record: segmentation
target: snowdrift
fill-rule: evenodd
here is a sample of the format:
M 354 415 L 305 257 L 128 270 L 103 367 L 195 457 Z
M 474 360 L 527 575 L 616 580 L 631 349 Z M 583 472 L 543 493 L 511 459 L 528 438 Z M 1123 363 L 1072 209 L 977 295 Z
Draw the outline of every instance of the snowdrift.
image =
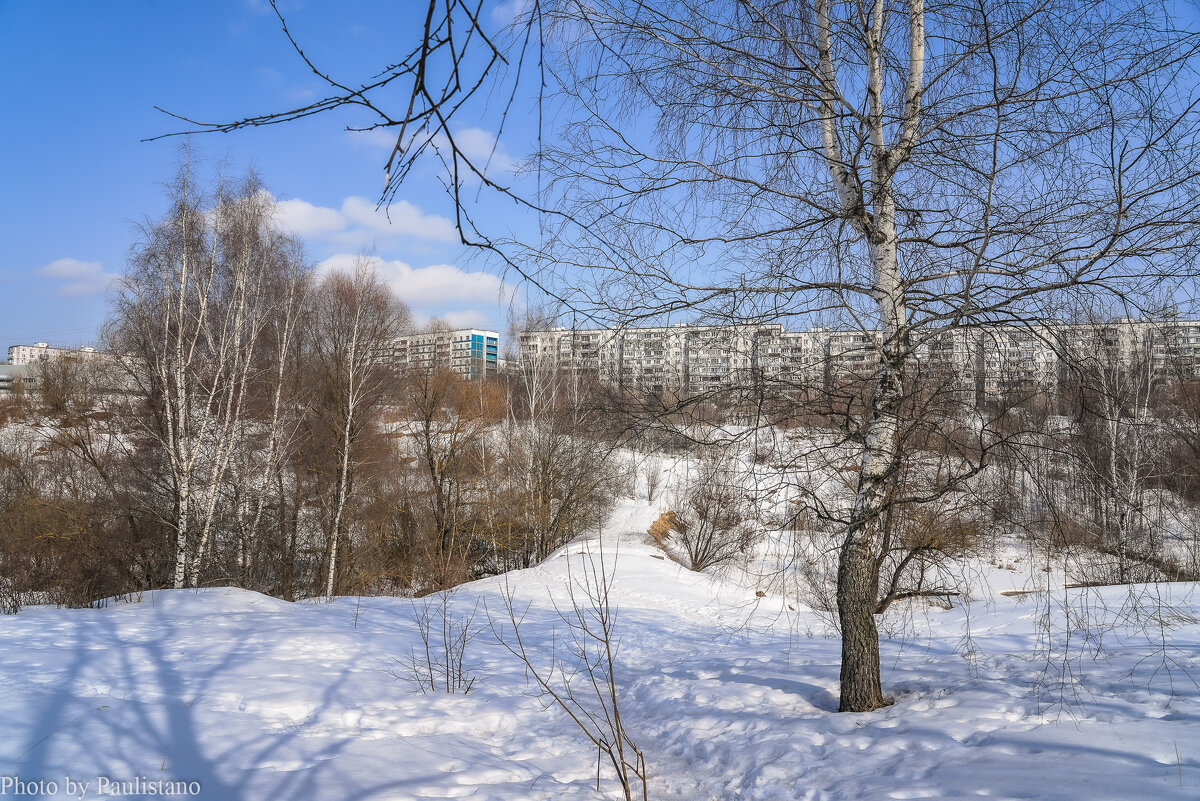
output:
M 477 632 L 464 657 L 475 681 L 469 694 L 422 693 L 408 673 L 422 645 L 416 620 L 424 602 L 383 598 L 340 598 L 328 603 L 288 603 L 241 590 L 163 591 L 93 609 L 30 608 L 0 623 L 0 775 L 47 798 L 100 797 L 98 780 L 135 791 L 150 782 L 184 782 L 212 801 L 273 801 L 277 799 L 589 799 L 614 796 L 618 789 L 603 766 L 598 787 L 596 754 L 570 720 L 541 697 L 518 661 L 497 641 L 508 601 L 522 614 L 522 636 L 542 655 L 562 645 L 562 612 L 579 577 L 602 556 L 618 617 L 618 684 L 629 731 L 646 755 L 653 799 L 1049 799 L 1194 799 L 1200 797 L 1200 593 L 1190 584 L 998 593 L 1027 583 L 1012 577 L 1035 564 L 981 566 L 978 575 L 998 587 L 948 611 L 915 602 L 900 610 L 884 648 L 885 688 L 895 696 L 894 705 L 869 715 L 837 715 L 838 643 L 821 615 L 746 579 L 726 581 L 684 570 L 641 534 L 656 512 L 647 505 L 621 509 L 608 533 L 572 543 L 535 568 L 464 586 L 448 602 L 454 614 L 473 615 Z

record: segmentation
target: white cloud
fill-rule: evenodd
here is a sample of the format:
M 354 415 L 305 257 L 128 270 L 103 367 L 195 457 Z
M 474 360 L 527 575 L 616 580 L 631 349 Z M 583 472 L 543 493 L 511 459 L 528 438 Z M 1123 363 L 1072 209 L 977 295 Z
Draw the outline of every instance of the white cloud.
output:
M 454 141 L 463 153 L 480 169 L 496 170 L 510 172 L 516 167 L 515 163 L 493 133 L 483 129 L 473 127 L 454 132 Z M 435 143 L 448 147 L 448 141 L 435 139 Z
M 375 272 L 406 304 L 417 309 L 438 309 L 450 306 L 471 305 L 497 307 L 508 291 L 500 277 L 484 272 L 467 272 L 451 265 L 438 264 L 416 269 L 405 262 L 369 257 Z M 359 257 L 349 254 L 338 254 L 323 261 L 317 268 L 320 274 L 338 271 L 350 272 Z
M 503 26 L 510 25 L 525 16 L 529 11 L 532 5 L 531 0 L 508 0 L 504 2 L 500 2 L 493 6 L 490 16 L 495 24 Z
M 105 272 L 100 262 L 87 262 L 71 258 L 61 258 L 38 269 L 37 273 L 42 276 L 59 281 L 59 285 L 54 292 L 59 295 L 76 295 L 99 294 L 106 292 L 119 275 Z
M 459 237 L 454 225 L 449 219 L 433 214 L 424 214 L 416 205 L 404 200 L 395 201 L 385 208 L 379 209 L 376 204 L 361 197 L 355 196 L 345 199 L 342 208 L 342 215 L 361 228 L 385 235 L 392 232 L 415 237 L 447 241 L 458 241 Z
M 469 127 L 453 132 L 454 142 L 460 150 L 479 170 L 490 173 L 495 171 L 512 172 L 516 167 L 516 163 L 493 132 L 477 127 Z M 379 128 L 370 130 L 350 132 L 351 141 L 385 155 L 390 153 L 396 144 L 396 134 L 390 129 Z M 443 154 L 449 154 L 449 141 L 444 134 L 439 133 L 428 141 Z
M 359 196 L 352 196 L 345 199 L 339 209 L 319 206 L 300 200 L 286 200 L 278 203 L 279 223 L 284 231 L 304 237 L 326 238 L 339 246 L 358 248 L 405 237 L 455 243 L 459 238 L 454 225 L 449 219 L 435 214 L 425 214 L 419 207 L 405 200 L 396 201 L 386 208 L 377 208 L 374 202 Z
M 439 317 L 452 328 L 460 329 L 465 328 L 490 329 L 491 323 L 488 316 L 477 310 L 450 311 Z
M 334 209 L 316 206 L 303 200 L 284 200 L 277 204 L 280 225 L 286 232 L 300 236 L 317 236 L 345 229 L 345 222 L 338 211 Z

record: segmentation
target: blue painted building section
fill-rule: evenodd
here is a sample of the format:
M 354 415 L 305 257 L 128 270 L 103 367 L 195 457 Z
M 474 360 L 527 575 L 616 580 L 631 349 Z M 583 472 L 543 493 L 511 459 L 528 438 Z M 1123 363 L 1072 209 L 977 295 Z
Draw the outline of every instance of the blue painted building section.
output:
M 470 378 L 479 378 L 496 374 L 498 370 L 498 337 L 488 336 L 484 334 L 472 333 L 470 337 L 471 372 Z

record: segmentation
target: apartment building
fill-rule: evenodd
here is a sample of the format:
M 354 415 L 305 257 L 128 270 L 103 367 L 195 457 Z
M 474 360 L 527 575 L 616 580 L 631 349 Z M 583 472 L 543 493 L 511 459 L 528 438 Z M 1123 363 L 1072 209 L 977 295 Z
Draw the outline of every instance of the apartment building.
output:
M 519 339 L 521 362 L 542 359 L 567 368 L 594 372 L 612 384 L 654 392 L 671 391 L 695 392 L 742 385 L 764 378 L 800 385 L 818 385 L 830 379 L 831 373 L 870 373 L 878 362 L 879 334 L 815 329 L 799 332 L 786 332 L 780 324 L 711 325 L 679 324 L 672 326 L 646 328 L 573 330 L 561 328 L 523 333 Z
M 780 324 L 706 326 L 683 324 L 664 327 L 578 330 L 562 328 L 528 332 L 520 335 L 519 356 L 522 362 L 547 361 L 559 367 L 592 372 L 611 384 L 653 392 L 676 391 L 693 392 L 739 386 L 762 378 L 797 386 L 823 386 L 841 376 L 867 376 L 877 369 L 882 341 L 879 332 L 817 328 L 800 332 L 785 331 Z M 1040 322 L 1023 325 L 948 328 L 930 332 L 912 343 L 916 365 L 944 372 L 955 384 L 989 396 L 1020 386 L 1052 387 L 1065 377 L 1069 363 L 1078 363 L 1080 353 L 1113 358 L 1126 365 L 1147 358 L 1156 370 L 1183 369 L 1188 375 L 1200 375 L 1200 322 L 1121 320 L 1098 324 L 1067 324 Z
M 36 381 L 36 376 L 30 365 L 24 364 L 18 365 L 5 363 L 0 365 L 0 394 L 9 393 L 19 388 L 29 389 Z
M 15 365 L 27 365 L 59 358 L 68 357 L 83 359 L 89 359 L 107 356 L 104 352 L 98 351 L 92 347 L 72 348 L 54 347 L 45 342 L 36 342 L 31 345 L 13 345 L 8 348 L 8 363 Z
M 455 372 L 471 380 L 480 379 L 497 374 L 499 367 L 499 336 L 498 332 L 475 329 L 459 329 L 423 332 L 397 338 L 380 356 L 401 365 L 424 368 L 436 365 L 445 365 Z
M 115 358 L 109 353 L 91 347 L 71 348 L 52 346 L 46 342 L 36 342 L 31 345 L 14 345 L 7 348 L 8 362 L 0 365 L 0 392 L 11 392 L 18 387 L 28 390 L 36 387 L 39 379 L 39 364 L 66 358 L 108 364 Z
M 784 332 L 781 325 L 727 325 L 707 326 L 680 324 L 672 326 L 644 328 L 575 330 L 560 328 L 522 333 L 519 340 L 519 358 L 523 364 L 547 362 L 556 366 L 596 373 L 610 383 L 651 392 L 695 391 L 736 385 L 761 373 L 764 356 L 781 363 L 777 347 L 768 357 L 763 348 L 764 343 L 778 341 Z

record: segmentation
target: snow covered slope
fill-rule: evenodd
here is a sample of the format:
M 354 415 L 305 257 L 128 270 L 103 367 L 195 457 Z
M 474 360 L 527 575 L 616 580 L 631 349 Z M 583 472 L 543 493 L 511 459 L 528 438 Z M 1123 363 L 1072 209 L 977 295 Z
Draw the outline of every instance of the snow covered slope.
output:
M 1002 596 L 946 611 L 921 605 L 885 646 L 885 686 L 897 703 L 871 715 L 836 715 L 838 646 L 817 615 L 789 600 L 684 570 L 642 540 L 651 509 L 629 506 L 603 541 L 576 542 L 534 569 L 465 586 L 450 601 L 461 614 L 503 616 L 506 592 L 526 614 L 521 634 L 545 654 L 561 639 L 566 590 L 598 552 L 615 575 L 612 599 L 618 609 L 620 683 L 629 730 L 646 754 L 653 799 L 1200 799 L 1200 641 L 1200 594 L 1193 585 L 1086 591 L 1113 611 L 1084 622 L 1063 611 L 1075 590 Z M 0 776 L 45 784 L 0 787 L 0 797 L 69 797 L 66 779 L 90 783 L 85 797 L 98 798 L 96 781 L 199 782 L 201 798 L 217 801 L 454 798 L 499 799 L 586 799 L 614 796 L 618 789 L 605 772 L 596 792 L 596 753 L 563 714 L 540 699 L 521 666 L 485 626 L 466 652 L 466 666 L 478 677 L 469 695 L 419 692 L 405 665 L 419 641 L 412 601 L 374 598 L 291 604 L 236 589 L 149 593 L 138 601 L 85 610 L 31 608 L 0 620 Z M 1140 618 L 1118 615 L 1127 592 L 1145 592 L 1143 610 L 1169 599 L 1171 614 Z M 1103 633 L 1104 659 L 1064 659 L 1060 648 Z M 1165 647 L 1154 626 L 1170 623 Z

